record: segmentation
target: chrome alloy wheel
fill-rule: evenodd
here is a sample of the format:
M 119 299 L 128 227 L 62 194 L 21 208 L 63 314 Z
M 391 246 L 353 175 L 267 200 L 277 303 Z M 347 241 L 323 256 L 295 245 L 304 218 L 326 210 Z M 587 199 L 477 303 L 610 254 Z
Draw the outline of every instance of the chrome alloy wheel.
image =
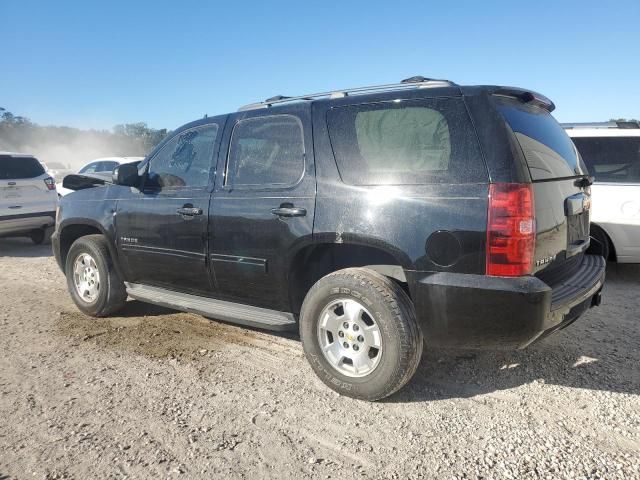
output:
M 93 257 L 86 253 L 82 253 L 75 259 L 73 271 L 73 279 L 76 290 L 80 298 L 87 303 L 91 303 L 95 301 L 99 295 L 100 283 L 100 277 L 97 265 Z
M 323 310 L 320 316 L 317 333 L 320 347 L 325 358 L 335 370 L 348 377 L 362 377 L 368 375 L 377 367 L 382 356 L 382 337 L 380 329 L 374 318 L 366 308 L 355 299 L 345 299 L 332 300 Z

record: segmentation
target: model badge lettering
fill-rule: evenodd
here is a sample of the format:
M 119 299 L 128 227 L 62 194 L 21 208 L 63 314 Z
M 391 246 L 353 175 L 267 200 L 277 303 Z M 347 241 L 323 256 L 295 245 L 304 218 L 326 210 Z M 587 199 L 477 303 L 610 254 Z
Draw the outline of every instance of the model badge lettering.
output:
M 556 259 L 556 255 L 552 255 L 554 256 L 545 257 L 536 261 L 536 266 L 540 266 L 545 265 L 555 260 Z
M 122 243 L 132 244 L 136 244 L 138 243 L 138 239 L 133 237 L 120 237 Z

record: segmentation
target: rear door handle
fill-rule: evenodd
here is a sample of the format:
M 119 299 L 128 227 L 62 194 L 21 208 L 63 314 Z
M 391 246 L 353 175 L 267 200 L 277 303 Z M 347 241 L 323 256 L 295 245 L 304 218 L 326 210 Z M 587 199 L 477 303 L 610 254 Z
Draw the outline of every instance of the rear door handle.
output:
M 182 216 L 191 217 L 195 216 L 200 215 L 204 212 L 201 208 L 193 207 L 183 207 L 177 209 L 177 214 L 181 215 Z
M 280 207 L 271 209 L 271 213 L 278 216 L 283 217 L 297 217 L 306 216 L 307 212 L 305 208 L 299 207 L 284 207 Z

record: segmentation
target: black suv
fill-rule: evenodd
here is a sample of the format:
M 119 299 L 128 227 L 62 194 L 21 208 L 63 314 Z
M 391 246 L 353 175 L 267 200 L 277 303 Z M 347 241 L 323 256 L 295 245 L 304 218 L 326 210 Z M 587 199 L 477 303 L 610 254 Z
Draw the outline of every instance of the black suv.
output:
M 61 200 L 53 242 L 56 259 L 67 277 L 69 291 L 79 309 L 92 316 L 106 316 L 120 309 L 128 297 L 240 324 L 274 330 L 299 329 L 304 351 L 314 370 L 329 387 L 345 395 L 370 400 L 385 398 L 407 383 L 418 367 L 424 344 L 474 348 L 521 348 L 567 325 L 600 301 L 606 262 L 589 248 L 590 178 L 571 140 L 550 114 L 554 103 L 533 91 L 499 86 L 460 86 L 448 81 L 413 77 L 400 83 L 295 97 L 275 97 L 230 114 L 201 119 L 181 127 L 166 138 L 139 166 L 121 165 L 114 173 L 113 184 L 79 190 Z

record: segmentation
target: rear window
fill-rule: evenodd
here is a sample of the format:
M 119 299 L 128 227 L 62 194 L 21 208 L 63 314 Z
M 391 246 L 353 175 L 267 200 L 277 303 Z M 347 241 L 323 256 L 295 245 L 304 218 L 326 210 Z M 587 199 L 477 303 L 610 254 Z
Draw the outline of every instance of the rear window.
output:
M 397 101 L 336 107 L 328 111 L 327 118 L 330 139 L 342 180 L 346 183 L 354 185 L 376 185 L 450 183 L 474 183 L 486 181 L 487 175 L 466 109 L 461 99 L 446 98 L 415 101 Z
M 507 98 L 497 98 L 496 100 L 499 110 L 514 133 L 524 154 L 532 179 L 539 180 L 587 175 L 587 170 L 581 161 L 571 140 L 563 129 L 547 110 Z
M 3 155 L 0 155 L 0 179 L 25 179 L 37 177 L 45 173 L 43 166 L 34 157 L 15 157 Z
M 573 140 L 590 172 L 594 176 L 596 182 L 633 183 L 640 183 L 640 137 L 578 137 Z

